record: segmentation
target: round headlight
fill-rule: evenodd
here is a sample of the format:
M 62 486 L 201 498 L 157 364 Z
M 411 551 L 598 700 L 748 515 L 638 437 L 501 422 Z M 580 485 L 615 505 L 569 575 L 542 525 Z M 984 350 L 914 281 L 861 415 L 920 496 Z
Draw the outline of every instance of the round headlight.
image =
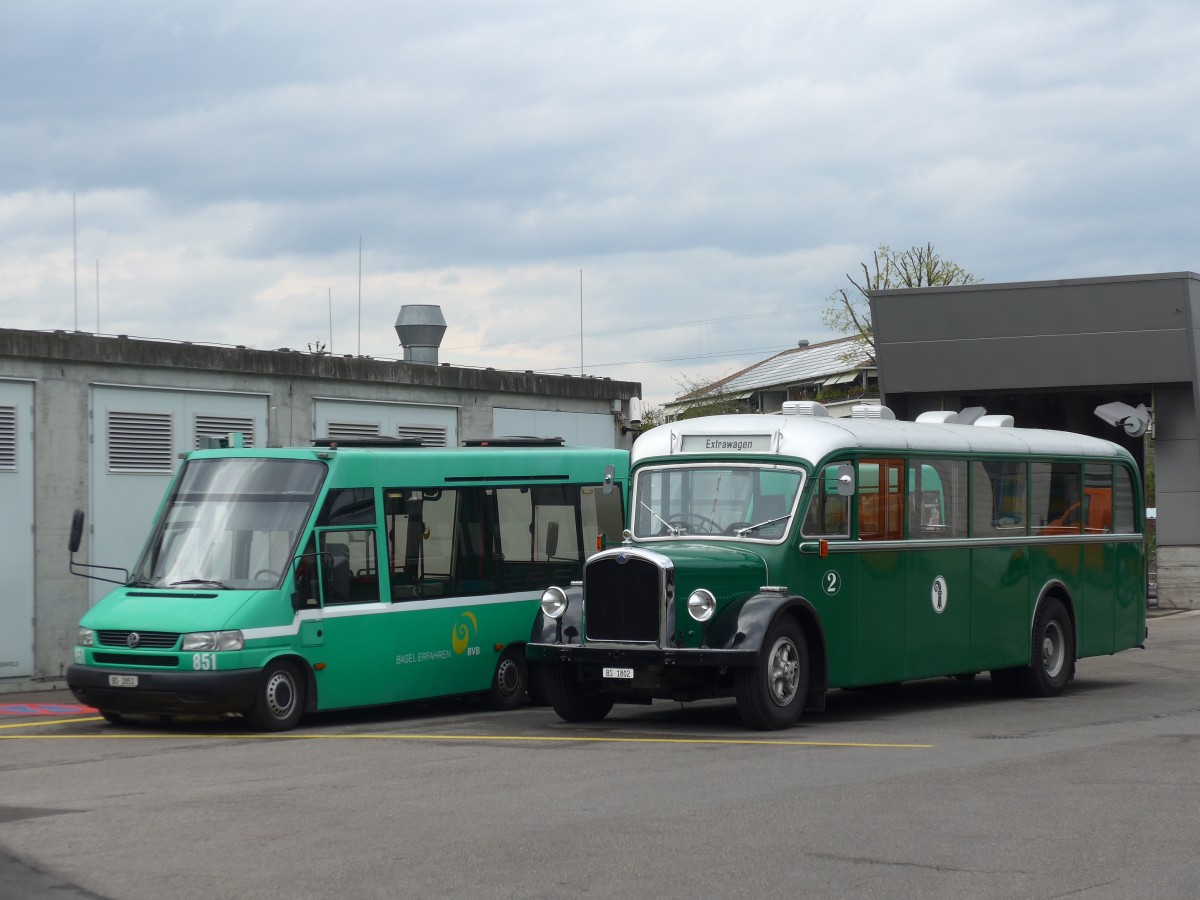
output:
M 548 618 L 556 620 L 562 617 L 568 606 L 568 599 L 566 594 L 561 588 L 552 586 L 546 589 L 541 598 L 541 607 L 543 612 Z
M 706 589 L 697 589 L 690 594 L 687 601 L 688 612 L 697 622 L 706 622 L 712 617 L 716 608 L 716 601 L 714 595 Z

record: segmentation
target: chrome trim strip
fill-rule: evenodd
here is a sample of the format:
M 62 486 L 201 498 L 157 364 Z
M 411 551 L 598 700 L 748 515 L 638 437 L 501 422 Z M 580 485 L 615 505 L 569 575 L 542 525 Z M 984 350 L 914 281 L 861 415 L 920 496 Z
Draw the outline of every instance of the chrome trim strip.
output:
M 895 541 L 828 540 L 828 550 L 829 554 L 914 550 L 979 548 L 996 548 L 1014 546 L 1050 546 L 1066 544 L 1078 544 L 1085 545 L 1123 543 L 1140 543 L 1145 539 L 1143 534 L 1112 534 L 1108 535 L 1087 535 L 1025 536 L 1009 538 L 967 538 L 940 540 L 914 539 Z M 816 543 L 816 539 L 806 539 L 803 543 Z

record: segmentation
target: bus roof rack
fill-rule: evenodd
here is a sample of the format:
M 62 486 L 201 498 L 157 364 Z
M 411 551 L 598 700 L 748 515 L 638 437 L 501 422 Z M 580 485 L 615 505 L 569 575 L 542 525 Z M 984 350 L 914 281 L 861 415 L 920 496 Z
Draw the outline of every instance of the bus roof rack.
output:
M 547 447 L 556 446 L 560 447 L 565 445 L 565 439 L 561 437 L 515 436 L 496 436 L 488 438 L 467 440 L 463 442 L 463 446 L 470 447 L 486 447 L 490 446 L 503 447 Z
M 423 447 L 421 441 L 409 438 L 373 437 L 350 437 L 346 438 L 336 437 L 313 438 L 312 445 L 318 447 L 326 447 L 330 449 L 347 448 L 408 448 Z

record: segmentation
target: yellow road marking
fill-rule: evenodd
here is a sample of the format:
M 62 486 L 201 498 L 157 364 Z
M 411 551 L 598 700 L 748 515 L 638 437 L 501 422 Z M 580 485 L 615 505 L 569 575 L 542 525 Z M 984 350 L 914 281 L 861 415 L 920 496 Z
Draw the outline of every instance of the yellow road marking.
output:
M 35 727 L 43 725 L 66 724 L 78 722 L 93 722 L 102 721 L 102 717 L 75 717 L 75 718 L 55 720 L 42 720 L 24 723 L 20 723 L 0 725 L 0 729 L 9 729 Z
M 191 739 L 350 740 L 472 741 L 495 742 L 676 744 L 681 745 L 736 745 L 787 746 L 864 749 L 932 749 L 934 744 L 879 743 L 756 739 L 609 737 L 599 736 L 536 736 L 397 734 L 315 734 L 299 733 L 269 734 L 248 732 L 244 733 L 186 733 L 135 733 L 0 735 L 0 740 L 99 740 L 122 739 Z M 99 718 L 64 720 L 70 722 L 99 721 Z M 30 723 L 28 727 L 54 723 Z M 22 727 L 14 725 L 2 727 Z

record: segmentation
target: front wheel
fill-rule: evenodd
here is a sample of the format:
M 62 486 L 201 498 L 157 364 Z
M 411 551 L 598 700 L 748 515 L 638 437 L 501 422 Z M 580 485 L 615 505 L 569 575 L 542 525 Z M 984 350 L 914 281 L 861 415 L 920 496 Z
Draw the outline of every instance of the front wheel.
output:
M 572 666 L 560 664 L 542 664 L 543 688 L 551 705 L 560 718 L 569 722 L 588 722 L 601 720 L 610 712 L 615 702 L 610 696 L 587 694 L 575 676 L 575 671 Z
M 803 630 L 795 620 L 785 616 L 776 621 L 768 631 L 758 663 L 752 667 L 738 669 L 735 674 L 735 692 L 739 712 L 745 724 L 752 728 L 763 730 L 774 730 L 790 727 L 799 719 L 805 702 L 809 675 L 808 649 Z
M 518 647 L 510 647 L 505 649 L 497 663 L 492 684 L 487 696 L 488 704 L 492 709 L 501 710 L 514 709 L 520 705 L 528 688 L 528 669 L 524 655 Z
M 1040 607 L 1033 626 L 1030 666 L 1017 671 L 1018 686 L 1021 694 L 1031 697 L 1051 697 L 1060 694 L 1074 674 L 1075 658 L 1075 644 L 1073 626 L 1065 605 L 1056 597 L 1048 597 Z
M 264 670 L 256 691 L 254 704 L 246 714 L 246 719 L 252 728 L 262 731 L 284 731 L 293 728 L 298 722 L 304 710 L 305 688 L 300 672 L 294 664 L 286 660 L 278 660 L 269 664 Z

